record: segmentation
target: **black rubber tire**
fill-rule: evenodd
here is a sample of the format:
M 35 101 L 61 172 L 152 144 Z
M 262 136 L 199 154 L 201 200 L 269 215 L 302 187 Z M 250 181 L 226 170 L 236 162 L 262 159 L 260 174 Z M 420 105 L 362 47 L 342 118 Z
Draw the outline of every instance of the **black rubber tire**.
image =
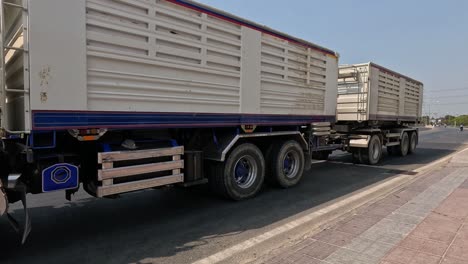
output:
M 401 156 L 406 156 L 408 154 L 409 146 L 409 136 L 407 132 L 404 132 L 400 141 L 400 144 L 398 150 L 398 155 Z
M 238 201 L 250 198 L 256 195 L 261 189 L 263 185 L 265 176 L 265 160 L 261 151 L 254 145 L 249 143 L 245 143 L 234 148 L 228 155 L 224 163 L 220 162 L 214 162 L 209 164 L 208 173 L 209 183 L 212 190 L 216 193 L 226 198 Z M 254 179 L 251 185 L 245 188 L 239 186 L 234 176 L 236 166 L 239 161 L 245 157 L 249 157 L 256 167 L 256 172 L 252 176 Z
M 304 154 L 302 149 L 300 145 L 297 141 L 292 140 L 282 143 L 276 144 L 272 149 L 268 156 L 267 163 L 269 173 L 267 176 L 268 182 L 273 184 L 282 188 L 288 188 L 293 186 L 299 183 L 302 178 L 304 170 L 305 162 Z M 294 170 L 290 176 L 286 175 L 283 168 L 285 159 L 288 154 L 294 158 L 295 165 Z
M 365 163 L 369 165 L 373 165 L 377 164 L 380 160 L 382 156 L 382 144 L 379 136 L 377 135 L 372 135 L 370 140 L 369 143 L 368 148 L 362 149 L 361 152 L 362 158 L 364 162 Z
M 418 142 L 418 136 L 417 132 L 411 132 L 410 137 L 410 141 L 408 151 L 409 154 L 411 154 L 415 152 Z

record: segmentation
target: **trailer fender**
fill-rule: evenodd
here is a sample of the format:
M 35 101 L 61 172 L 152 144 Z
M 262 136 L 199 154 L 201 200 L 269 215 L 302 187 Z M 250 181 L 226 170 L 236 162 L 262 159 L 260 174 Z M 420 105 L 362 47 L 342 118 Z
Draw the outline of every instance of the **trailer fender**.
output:
M 359 138 L 354 138 L 350 139 L 349 143 L 349 147 L 356 148 L 368 148 L 371 136 L 369 135 L 360 135 Z
M 273 137 L 291 137 L 297 140 L 297 141 L 301 146 L 304 150 L 308 150 L 309 147 L 307 142 L 299 131 L 282 131 L 280 132 L 268 132 L 260 133 L 244 134 L 240 134 L 228 136 L 217 138 L 215 144 L 211 144 L 210 146 L 207 146 L 204 152 L 205 154 L 205 159 L 222 162 L 224 162 L 228 153 L 236 144 L 239 140 L 243 139 L 247 139 Z
M 414 132 L 418 134 L 419 134 L 417 129 L 413 128 L 405 128 L 401 129 L 398 129 L 398 133 L 400 133 L 400 140 L 402 139 L 405 132 L 409 133 L 413 133 Z

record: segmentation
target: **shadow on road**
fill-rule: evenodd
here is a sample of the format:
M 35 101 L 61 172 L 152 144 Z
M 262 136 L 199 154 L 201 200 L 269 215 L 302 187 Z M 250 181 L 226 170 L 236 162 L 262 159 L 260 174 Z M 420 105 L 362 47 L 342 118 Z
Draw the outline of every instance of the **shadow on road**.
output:
M 409 171 L 456 151 L 455 147 L 440 149 L 426 148 L 424 142 L 416 154 L 404 159 L 396 157 L 385 157 L 382 165 L 371 167 L 364 167 L 339 162 L 349 162 L 351 158 L 345 155 L 332 158 L 335 162 L 314 164 L 299 186 L 284 190 L 266 186 L 263 191 L 257 198 L 240 202 L 230 202 L 214 196 L 204 188 L 184 189 L 177 188 L 148 191 L 126 195 L 117 200 L 84 198 L 73 202 L 58 202 L 49 194 L 30 197 L 32 199 L 44 199 L 46 202 L 38 203 L 30 209 L 33 220 L 33 230 L 26 245 L 20 247 L 18 236 L 8 228 L 6 219 L 0 219 L 0 262 L 5 263 L 163 263 L 180 263 L 206 256 L 243 241 L 255 235 L 261 234 L 279 222 L 317 208 L 325 203 L 396 175 L 398 171 Z M 19 219 L 23 213 L 18 209 L 13 212 Z

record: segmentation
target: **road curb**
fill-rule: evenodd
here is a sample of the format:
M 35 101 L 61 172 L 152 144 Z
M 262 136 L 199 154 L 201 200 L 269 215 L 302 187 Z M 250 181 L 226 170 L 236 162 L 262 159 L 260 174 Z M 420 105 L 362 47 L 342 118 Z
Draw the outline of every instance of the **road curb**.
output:
M 432 170 L 447 162 L 455 156 L 468 150 L 467 147 L 415 170 L 418 174 L 412 175 L 398 174 L 382 182 L 378 182 L 363 189 L 354 192 L 342 197 L 340 201 L 331 201 L 326 203 L 324 207 L 311 213 L 277 227 L 267 232 L 252 238 L 207 257 L 193 262 L 195 264 L 200 264 L 217 263 L 223 261 L 223 263 L 249 263 L 268 260 L 270 254 L 296 244 L 303 240 L 305 236 L 311 236 L 328 227 L 333 225 L 354 212 L 360 207 L 366 204 L 375 202 L 386 197 L 390 194 L 402 189 L 425 175 Z M 287 242 L 274 240 L 280 235 L 291 232 Z M 259 252 L 251 249 L 263 243 L 263 249 Z M 306 227 L 309 232 L 293 232 L 300 228 L 304 229 Z

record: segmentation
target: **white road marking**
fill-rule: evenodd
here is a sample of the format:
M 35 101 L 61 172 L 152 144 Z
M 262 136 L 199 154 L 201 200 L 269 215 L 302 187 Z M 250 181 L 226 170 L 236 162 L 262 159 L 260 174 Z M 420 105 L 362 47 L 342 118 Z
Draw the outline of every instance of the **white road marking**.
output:
M 217 263 L 245 250 L 276 236 L 291 230 L 315 219 L 323 215 L 346 206 L 368 195 L 379 191 L 398 182 L 403 181 L 411 177 L 407 175 L 391 179 L 379 185 L 340 201 L 314 212 L 278 227 L 272 230 L 255 237 L 249 239 L 241 243 L 214 254 L 206 258 L 193 262 L 193 264 L 210 264 Z
M 319 210 L 304 216 L 252 238 L 207 257 L 194 262 L 192 264 L 213 264 L 227 259 L 258 244 L 291 230 L 315 219 L 323 215 L 346 206 L 369 195 L 380 191 L 388 186 L 396 185 L 399 182 L 403 182 L 415 176 L 405 175 L 401 175 L 369 189 L 337 202 Z M 450 155 L 430 163 L 416 170 L 419 174 L 431 168 L 447 161 L 454 156 L 463 152 L 468 151 L 468 147 Z
M 453 158 L 455 156 L 466 151 L 468 151 L 468 148 L 466 148 L 451 154 L 445 157 L 439 159 L 424 166 L 416 169 L 413 171 L 420 173 L 426 171 L 431 168 L 435 166 L 446 162 Z

